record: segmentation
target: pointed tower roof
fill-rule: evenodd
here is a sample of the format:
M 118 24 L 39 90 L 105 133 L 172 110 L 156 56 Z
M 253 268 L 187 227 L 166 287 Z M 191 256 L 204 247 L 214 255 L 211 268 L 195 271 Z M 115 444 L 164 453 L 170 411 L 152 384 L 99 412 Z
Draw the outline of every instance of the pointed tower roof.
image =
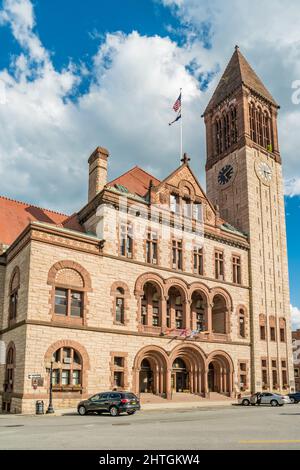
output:
M 238 46 L 235 46 L 235 50 L 220 80 L 216 89 L 205 110 L 204 114 L 216 106 L 232 94 L 239 86 L 244 85 L 260 95 L 275 106 L 279 107 L 274 99 L 240 51 Z

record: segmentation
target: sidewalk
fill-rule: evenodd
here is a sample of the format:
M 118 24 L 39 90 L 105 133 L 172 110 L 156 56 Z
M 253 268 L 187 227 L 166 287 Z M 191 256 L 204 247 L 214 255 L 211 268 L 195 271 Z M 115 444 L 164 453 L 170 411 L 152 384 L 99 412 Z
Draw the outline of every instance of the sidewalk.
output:
M 200 401 L 186 402 L 173 402 L 169 401 L 156 403 L 149 403 L 141 404 L 141 411 L 171 410 L 182 410 L 202 408 L 227 407 L 237 404 L 237 400 L 217 400 L 219 401 L 211 400 L 198 400 Z M 67 409 L 59 409 L 55 410 L 54 416 L 61 416 L 67 414 L 77 414 L 77 410 L 73 408 L 69 408 Z
M 167 401 L 151 403 L 141 403 L 141 411 L 172 410 L 182 410 L 216 408 L 220 408 L 222 407 L 227 408 L 233 405 L 237 405 L 237 399 L 215 400 L 205 399 L 201 399 L 192 401 Z M 65 408 L 59 409 L 55 409 L 55 413 L 47 415 L 45 414 L 40 416 L 54 416 L 73 415 L 77 415 L 77 408 Z M 37 416 L 39 415 L 16 414 L 12 414 L 0 413 L 0 419 L 9 417 L 18 416 Z

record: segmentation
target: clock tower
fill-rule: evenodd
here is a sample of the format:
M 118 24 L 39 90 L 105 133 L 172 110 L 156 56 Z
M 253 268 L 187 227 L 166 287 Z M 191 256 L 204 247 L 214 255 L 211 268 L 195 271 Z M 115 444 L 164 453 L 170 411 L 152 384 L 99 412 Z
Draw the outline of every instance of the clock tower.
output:
M 277 114 L 279 106 L 236 46 L 233 54 L 217 87 L 204 112 L 207 147 L 206 177 L 207 183 L 207 194 L 211 201 L 219 207 L 220 215 L 224 220 L 248 235 L 250 244 L 249 262 L 250 270 L 250 303 L 252 360 L 251 369 L 253 391 L 294 389 L 294 383 L 290 323 L 290 308 L 284 203 L 281 159 L 278 145 L 277 124 Z

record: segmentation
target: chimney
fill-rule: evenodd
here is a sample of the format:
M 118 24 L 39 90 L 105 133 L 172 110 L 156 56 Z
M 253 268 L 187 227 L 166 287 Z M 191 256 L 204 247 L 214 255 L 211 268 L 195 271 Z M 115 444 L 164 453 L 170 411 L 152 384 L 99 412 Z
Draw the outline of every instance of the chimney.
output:
M 88 201 L 90 202 L 98 193 L 102 191 L 107 182 L 107 161 L 109 154 L 108 150 L 101 147 L 97 147 L 94 152 L 90 156 L 88 161 L 89 165 L 89 178 Z

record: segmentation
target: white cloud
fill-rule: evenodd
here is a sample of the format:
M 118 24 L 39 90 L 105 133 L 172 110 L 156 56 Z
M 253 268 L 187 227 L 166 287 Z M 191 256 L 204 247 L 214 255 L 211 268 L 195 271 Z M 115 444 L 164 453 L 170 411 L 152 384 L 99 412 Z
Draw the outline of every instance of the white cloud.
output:
M 289 8 L 281 7 L 279 0 L 272 1 L 272 8 L 255 0 L 250 3 L 233 0 L 229 3 L 214 0 L 205 8 L 205 3 L 189 0 L 177 0 L 181 21 L 187 28 L 187 42 L 180 46 L 166 37 L 155 36 L 147 37 L 136 32 L 126 35 L 121 33 L 107 34 L 101 43 L 89 71 L 82 62 L 75 64 L 71 63 L 63 70 L 55 69 L 49 53 L 44 47 L 35 31 L 34 11 L 30 0 L 4 0 L 0 18 L 0 24 L 9 25 L 14 36 L 22 48 L 22 53 L 14 59 L 9 70 L 0 70 L 0 165 L 1 193 L 59 210 L 76 210 L 86 202 L 87 184 L 87 158 L 96 145 L 106 146 L 111 152 L 110 169 L 113 177 L 137 163 L 161 178 L 179 164 L 179 127 L 166 125 L 173 117 L 172 105 L 178 94 L 179 86 L 184 88 L 184 148 L 192 158 L 192 165 L 203 184 L 205 180 L 204 164 L 205 158 L 204 124 L 200 116 L 219 77 L 212 82 L 207 92 L 200 92 L 196 78 L 225 66 L 237 42 L 283 107 L 280 113 L 280 138 L 286 179 L 298 181 L 300 175 L 297 152 L 297 130 L 300 124 L 300 110 L 291 101 L 291 82 L 300 77 L 298 30 L 291 22 L 296 16 L 296 2 L 289 2 Z M 211 21 L 213 34 L 213 48 L 205 49 L 194 33 L 201 28 L 203 21 Z M 78 95 L 78 85 L 83 78 L 91 83 L 88 89 L 73 102 L 69 95 Z M 292 183 L 287 190 L 288 194 L 300 194 L 299 183 Z M 186 67 L 194 60 L 192 74 Z M 165 4 L 175 4 L 170 0 L 164 0 Z
M 292 103 L 292 82 L 300 79 L 299 4 L 298 0 L 289 0 L 288 6 L 281 0 L 235 0 L 212 0 L 208 1 L 190 0 L 160 0 L 164 5 L 171 7 L 182 23 L 186 25 L 188 30 L 197 30 L 203 23 L 210 24 L 211 40 L 210 61 L 220 64 L 221 72 L 226 65 L 235 44 L 239 45 L 241 50 L 262 79 L 269 90 L 282 107 L 279 113 L 279 133 L 281 152 L 284 165 L 283 169 L 287 181 L 293 178 L 300 179 L 300 169 L 298 156 L 300 123 L 300 104 L 296 105 Z M 210 96 L 220 77 L 220 73 L 211 83 L 208 92 Z M 300 189 L 298 183 L 294 188 L 293 194 L 300 194 Z M 290 186 L 286 186 L 286 193 L 290 195 Z
M 291 305 L 290 307 L 291 309 L 291 316 L 292 330 L 300 329 L 300 309 L 297 307 Z
M 184 68 L 194 57 L 193 52 L 187 47 L 180 48 L 168 38 L 142 36 L 135 31 L 128 35 L 120 33 L 108 34 L 95 56 L 89 78 L 91 82 L 89 89 L 74 102 L 68 98 L 87 71 L 81 63 L 78 68 L 71 64 L 66 70 L 56 71 L 48 54 L 41 44 L 33 29 L 35 21 L 33 16 L 17 11 L 22 2 L 6 0 L 1 17 L 11 24 L 14 36 L 24 47 L 24 52 L 14 60 L 13 71 L 1 70 L 0 79 L 5 86 L 5 105 L 0 106 L 0 162 L 1 192 L 20 199 L 32 201 L 48 207 L 64 210 L 76 210 L 86 203 L 87 173 L 87 159 L 91 151 L 98 145 L 106 146 L 111 152 L 110 166 L 113 176 L 136 164 L 140 165 L 159 176 L 164 176 L 179 164 L 179 126 L 168 127 L 168 123 L 173 117 L 172 105 L 178 94 L 179 85 L 183 87 L 186 112 L 184 123 L 185 149 L 192 154 L 196 150 L 200 162 L 200 114 L 202 97 L 196 79 Z M 37 54 L 32 44 L 39 44 L 41 52 Z

